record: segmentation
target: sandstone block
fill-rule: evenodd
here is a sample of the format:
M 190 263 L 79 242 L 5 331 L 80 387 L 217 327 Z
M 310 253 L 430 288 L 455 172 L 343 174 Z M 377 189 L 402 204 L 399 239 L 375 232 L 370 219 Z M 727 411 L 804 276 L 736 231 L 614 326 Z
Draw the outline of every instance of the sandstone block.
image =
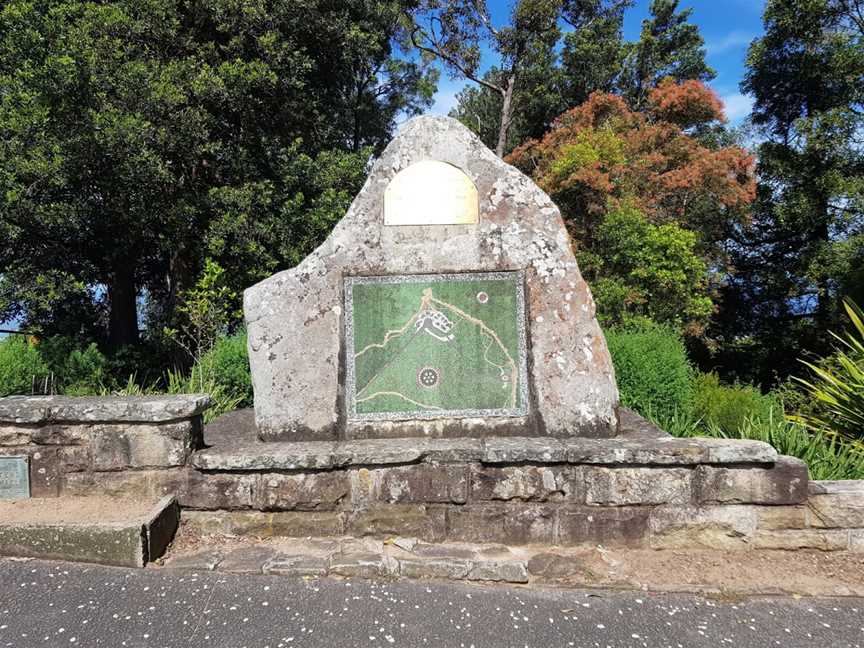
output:
M 399 568 L 398 563 L 391 557 L 375 553 L 340 554 L 333 555 L 330 559 L 329 569 L 330 573 L 346 577 L 356 577 L 369 579 L 397 575 Z
M 597 505 L 621 505 L 686 504 L 691 501 L 691 492 L 692 470 L 685 468 L 635 468 L 629 467 L 613 468 L 594 466 L 586 466 L 584 470 L 586 489 L 586 503 Z
M 562 467 L 552 466 L 546 467 L 525 465 L 499 468 L 486 466 L 474 466 L 471 471 L 471 497 L 473 501 L 508 500 L 537 501 L 562 500 L 578 501 L 584 498 L 584 483 L 581 469 L 577 467 Z
M 254 573 L 259 574 L 264 572 L 264 566 L 274 559 L 278 552 L 274 547 L 269 547 L 265 545 L 258 545 L 256 546 L 242 547 L 229 551 L 218 564 L 218 571 L 238 573 Z
M 527 583 L 529 579 L 527 569 L 524 562 L 503 561 L 479 561 L 472 567 L 467 576 L 467 580 L 521 583 Z
M 808 510 L 806 506 L 760 506 L 755 508 L 757 512 L 759 529 L 775 530 L 792 529 L 802 529 L 808 527 Z
M 647 543 L 649 509 L 645 507 L 603 507 L 583 506 L 562 508 L 558 514 L 558 544 L 569 546 L 576 545 L 601 545 L 638 547 Z
M 577 558 L 573 556 L 568 556 L 552 553 L 539 553 L 532 556 L 526 565 L 529 574 L 543 580 L 550 581 L 565 580 L 578 578 L 582 581 L 595 578 L 594 574 Z
M 759 530 L 753 535 L 752 546 L 757 549 L 793 550 L 802 549 L 816 549 L 824 551 L 836 551 L 849 549 L 850 544 L 848 530 L 810 529 L 802 529 L 800 530 Z
M 718 549 L 741 549 L 750 546 L 758 524 L 758 512 L 755 507 L 743 506 L 663 506 L 653 509 L 649 517 L 650 543 L 651 547 L 661 549 L 690 549 L 695 548 Z
M 180 503 L 184 508 L 207 509 L 238 509 L 251 508 L 254 502 L 253 493 L 258 484 L 259 476 L 254 474 L 224 473 L 203 473 L 196 470 L 190 470 L 188 474 L 188 480 L 185 492 L 180 495 Z
M 864 553 L 864 529 L 854 529 L 850 531 L 850 542 L 849 547 L 850 551 L 858 553 Z
M 506 510 L 503 505 L 468 504 L 463 506 L 447 508 L 447 529 L 446 536 L 448 540 L 463 542 L 505 542 L 506 534 L 504 526 Z
M 331 510 L 350 497 L 350 482 L 349 475 L 343 471 L 293 474 L 288 475 L 276 473 L 262 475 L 254 497 L 254 507 L 264 510 Z
M 221 549 L 208 549 L 189 554 L 181 555 L 169 558 L 165 563 L 165 567 L 175 569 L 207 571 L 213 571 L 222 558 L 225 552 Z
M 627 464 L 638 466 L 692 466 L 702 464 L 760 464 L 773 463 L 778 457 L 777 452 L 767 443 L 748 440 L 710 439 L 684 439 L 665 436 L 657 438 L 625 438 L 601 440 L 573 438 L 561 440 L 566 449 L 568 462 L 578 464 L 618 465 Z
M 124 396 L 73 397 L 69 396 L 12 396 L 0 399 L 0 423 L 27 424 L 95 422 L 143 422 L 148 423 L 179 420 L 201 415 L 210 405 L 210 398 L 207 394 L 189 395 Z
M 536 505 L 523 504 L 506 507 L 503 523 L 503 535 L 499 541 L 515 545 L 534 544 L 554 544 L 556 538 L 555 531 L 557 507 L 552 505 Z
M 263 565 L 263 573 L 268 574 L 283 575 L 305 577 L 319 577 L 327 574 L 329 561 L 327 557 L 303 555 L 291 555 L 279 554 Z
M 807 498 L 808 488 L 808 473 L 806 464 L 800 460 L 790 457 L 780 457 L 774 465 L 766 468 L 758 467 L 734 468 L 730 467 L 700 466 L 696 468 L 695 489 L 697 501 L 703 503 L 714 503 L 788 505 L 799 504 Z
M 193 530 L 204 535 L 211 534 L 244 535 L 263 537 L 285 537 L 338 536 L 344 532 L 342 514 L 337 512 L 276 512 L 268 513 L 256 511 L 205 511 L 183 510 L 183 522 Z
M 818 482 L 817 487 L 812 490 L 807 502 L 809 510 L 808 519 L 810 526 L 820 528 L 864 528 L 864 482 L 858 481 L 836 481 L 832 482 Z
M 188 477 L 186 468 L 169 468 L 171 469 L 110 472 L 86 472 L 68 473 L 64 476 L 62 488 L 64 495 L 72 495 L 85 496 L 94 494 L 125 498 L 135 498 L 143 496 L 157 496 L 176 495 L 182 506 L 184 503 Z
M 508 438 L 504 437 L 495 437 L 483 440 L 484 453 L 481 462 L 489 464 L 501 464 L 530 462 L 539 463 L 562 463 L 568 460 L 565 445 L 558 439 L 546 437 L 537 438 L 519 437 Z
M 411 536 L 432 542 L 441 541 L 445 535 L 445 515 L 443 507 L 437 506 L 397 504 L 374 506 L 364 510 L 359 510 L 346 514 L 346 531 L 352 535 L 370 535 L 378 537 L 391 536 Z
M 463 503 L 467 501 L 468 493 L 468 466 L 424 464 L 410 466 L 386 468 L 372 471 L 372 479 L 376 486 L 376 499 L 394 503 Z
M 414 559 L 408 558 L 399 558 L 399 565 L 400 575 L 407 578 L 432 578 L 457 580 L 466 578 L 473 565 L 468 560 L 440 558 Z
M 60 470 L 62 473 L 81 472 L 89 470 L 92 463 L 92 456 L 91 445 L 85 445 L 63 446 L 58 447 L 58 459 L 60 463 Z

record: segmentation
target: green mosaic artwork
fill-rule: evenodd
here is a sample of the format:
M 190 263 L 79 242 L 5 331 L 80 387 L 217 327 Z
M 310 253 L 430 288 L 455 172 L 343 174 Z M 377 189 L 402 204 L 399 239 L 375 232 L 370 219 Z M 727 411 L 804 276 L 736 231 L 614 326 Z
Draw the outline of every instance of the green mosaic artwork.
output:
M 375 277 L 352 277 L 346 279 L 347 392 L 349 416 L 360 419 L 380 419 L 497 416 L 519 416 L 526 413 L 527 403 L 523 276 L 521 272 Z

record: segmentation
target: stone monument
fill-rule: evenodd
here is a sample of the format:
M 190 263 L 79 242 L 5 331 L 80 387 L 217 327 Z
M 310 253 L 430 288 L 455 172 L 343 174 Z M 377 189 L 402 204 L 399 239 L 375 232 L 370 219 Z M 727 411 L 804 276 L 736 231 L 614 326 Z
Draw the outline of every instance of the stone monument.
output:
M 244 292 L 244 306 L 255 395 L 256 423 L 260 439 L 301 441 L 393 437 L 577 436 L 608 437 L 616 435 L 618 397 L 611 360 L 596 318 L 592 296 L 579 271 L 559 209 L 528 177 L 499 159 L 457 120 L 440 117 L 420 117 L 407 122 L 380 157 L 358 196 L 326 241 L 298 266 L 268 278 Z

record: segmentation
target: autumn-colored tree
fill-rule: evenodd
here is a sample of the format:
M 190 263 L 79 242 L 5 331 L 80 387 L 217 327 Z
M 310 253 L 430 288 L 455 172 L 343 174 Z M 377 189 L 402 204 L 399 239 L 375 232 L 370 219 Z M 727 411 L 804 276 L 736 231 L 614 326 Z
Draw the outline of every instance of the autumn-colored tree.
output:
M 620 290 L 616 293 L 631 306 L 622 310 L 671 322 L 692 333 L 701 331 L 711 312 L 704 301 L 712 293 L 707 270 L 725 262 L 724 246 L 731 228 L 745 220 L 755 193 L 752 156 L 739 146 L 708 148 L 697 135 L 701 129 L 725 120 L 719 98 L 699 81 L 692 80 L 678 83 L 668 78 L 650 93 L 645 112 L 632 111 L 620 96 L 595 92 L 584 104 L 561 115 L 543 139 L 527 141 L 506 159 L 533 177 L 560 206 L 589 279 L 614 278 L 633 289 L 630 293 Z M 661 247 L 668 244 L 670 256 L 688 247 L 701 261 L 702 277 L 695 277 L 692 264 L 666 279 L 686 283 L 688 287 L 669 285 L 658 291 L 672 300 L 669 304 L 652 303 L 650 313 L 639 305 L 647 302 L 644 268 L 638 287 L 629 271 L 623 272 L 621 263 L 604 263 L 604 243 L 610 236 L 603 226 L 610 215 L 623 212 L 644 216 L 645 224 L 635 228 L 627 246 L 636 249 L 640 235 L 656 260 L 665 257 Z M 679 231 L 655 229 L 669 224 L 691 233 L 682 237 Z M 682 293 L 692 295 L 693 304 L 680 303 Z

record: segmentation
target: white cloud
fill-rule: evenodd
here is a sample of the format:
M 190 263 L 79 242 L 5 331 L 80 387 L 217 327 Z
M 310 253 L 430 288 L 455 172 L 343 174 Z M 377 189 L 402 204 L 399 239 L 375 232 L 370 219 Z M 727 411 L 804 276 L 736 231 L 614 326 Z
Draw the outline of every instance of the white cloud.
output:
M 732 93 L 721 97 L 725 110 L 726 115 L 730 122 L 739 122 L 745 118 L 751 113 L 753 105 L 753 99 L 749 96 L 738 93 Z
M 757 35 L 751 32 L 737 31 L 733 31 L 721 38 L 709 40 L 706 44 L 706 50 L 709 55 L 717 55 L 725 53 L 731 50 L 741 49 L 745 49 Z

